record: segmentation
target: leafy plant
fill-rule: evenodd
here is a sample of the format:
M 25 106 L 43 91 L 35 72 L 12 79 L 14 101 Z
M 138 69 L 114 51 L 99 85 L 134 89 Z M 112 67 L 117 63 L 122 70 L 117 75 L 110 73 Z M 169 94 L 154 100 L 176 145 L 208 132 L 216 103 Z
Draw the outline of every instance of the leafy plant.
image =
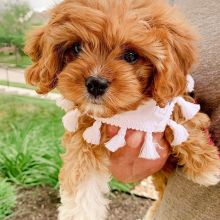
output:
M 1 104 L 7 96 L 3 96 L 0 101 L 0 109 L 6 114 L 0 120 L 0 130 L 2 130 L 0 138 L 0 172 L 11 181 L 17 184 L 26 186 L 47 185 L 56 186 L 58 181 L 57 180 L 59 169 L 61 165 L 60 153 L 62 152 L 62 148 L 60 146 L 60 138 L 63 132 L 63 128 L 60 120 L 62 113 L 52 102 L 12 96 L 10 96 L 10 101 L 6 106 Z
M 109 185 L 112 191 L 113 189 L 113 191 L 116 190 L 121 192 L 125 192 L 127 193 L 129 192 L 134 188 L 135 184 L 133 183 L 129 183 L 125 184 L 113 178 L 109 183 Z
M 60 145 L 60 139 L 64 132 L 61 120 L 63 113 L 60 109 L 57 108 L 53 102 L 49 101 L 32 98 L 6 95 L 1 95 L 0 100 L 0 172 L 11 181 L 19 185 L 25 186 L 48 185 L 55 187 L 58 187 L 58 174 L 61 164 L 60 154 L 64 151 L 63 150 Z M 109 184 L 112 190 L 117 190 L 125 192 L 129 192 L 134 186 L 134 184 L 123 184 L 114 179 Z
M 11 184 L 5 180 L 1 179 L 0 180 L 0 215 L 0 219 L 3 220 L 4 218 L 12 213 L 12 209 L 15 207 L 16 203 L 16 196 L 15 187 Z

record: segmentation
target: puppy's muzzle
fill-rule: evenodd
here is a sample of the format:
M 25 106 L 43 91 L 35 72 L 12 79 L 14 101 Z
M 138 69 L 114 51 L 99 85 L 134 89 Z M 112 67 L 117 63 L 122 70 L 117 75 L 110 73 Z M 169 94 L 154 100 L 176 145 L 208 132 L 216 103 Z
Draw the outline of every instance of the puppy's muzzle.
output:
M 109 85 L 109 83 L 105 78 L 97 77 L 96 77 L 91 76 L 86 79 L 85 84 L 87 88 L 87 90 L 89 94 L 96 98 L 100 96 L 104 95 L 104 94 L 106 91 Z

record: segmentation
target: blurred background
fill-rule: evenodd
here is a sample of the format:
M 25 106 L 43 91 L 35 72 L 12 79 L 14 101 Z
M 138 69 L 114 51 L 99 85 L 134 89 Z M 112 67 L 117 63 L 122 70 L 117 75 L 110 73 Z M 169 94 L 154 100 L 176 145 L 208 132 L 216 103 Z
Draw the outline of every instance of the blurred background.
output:
M 55 92 L 43 97 L 36 94 L 33 87 L 25 84 L 24 75 L 25 68 L 32 63 L 30 59 L 24 54 L 23 50 L 25 39 L 25 33 L 29 31 L 32 27 L 41 25 L 47 21 L 48 12 L 49 8 L 57 4 L 60 0 L 0 0 L 0 220 L 6 219 L 23 220 L 44 220 L 48 219 L 53 220 L 57 219 L 57 207 L 59 202 L 58 191 L 58 174 L 61 164 L 60 154 L 63 152 L 60 142 L 64 131 L 61 120 L 64 113 L 55 105 L 54 99 L 59 95 Z M 109 220 L 116 219 L 136 220 L 142 217 L 151 203 L 151 199 L 146 199 L 146 197 L 155 199 L 156 195 L 152 186 L 148 187 L 150 180 L 144 181 L 140 184 L 123 184 L 113 179 L 109 184 L 112 190 L 110 197 L 113 201 L 110 207 L 110 213 Z
M 25 40 L 25 33 L 29 31 L 34 26 L 38 26 L 44 24 L 47 20 L 48 14 L 48 10 L 61 0 L 0 0 L 0 220 L 53 220 L 57 219 L 57 207 L 59 203 L 58 188 L 59 190 L 58 175 L 61 164 L 60 154 L 62 154 L 63 150 L 60 143 L 64 131 L 61 120 L 64 113 L 55 105 L 55 100 L 59 94 L 55 91 L 46 96 L 38 96 L 35 92 L 33 87 L 25 84 L 24 75 L 25 68 L 32 63 L 30 60 L 23 52 L 23 48 Z M 169 0 L 170 3 L 177 5 L 196 28 L 201 36 L 199 44 L 200 58 L 200 62 L 194 74 L 197 78 L 197 92 L 206 93 L 206 87 L 214 88 L 218 92 L 219 84 L 218 75 L 219 67 L 219 46 L 220 0 Z M 123 184 L 114 179 L 109 184 L 112 190 L 110 197 L 113 202 L 110 205 L 110 212 L 108 220 L 141 220 L 152 202 L 157 196 L 149 178 L 140 183 L 130 184 Z M 209 73 L 209 81 L 197 76 L 207 76 Z

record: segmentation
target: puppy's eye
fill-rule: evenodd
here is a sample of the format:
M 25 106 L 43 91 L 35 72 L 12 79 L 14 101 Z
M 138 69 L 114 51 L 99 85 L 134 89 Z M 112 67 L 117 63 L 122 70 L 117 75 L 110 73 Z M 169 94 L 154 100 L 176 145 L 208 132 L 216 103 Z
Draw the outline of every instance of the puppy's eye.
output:
M 76 56 L 78 56 L 82 49 L 81 47 L 81 43 L 79 42 L 75 43 L 72 45 L 72 53 Z
M 123 55 L 123 59 L 130 64 L 134 64 L 138 60 L 139 56 L 136 52 L 129 50 L 130 51 L 126 51 Z

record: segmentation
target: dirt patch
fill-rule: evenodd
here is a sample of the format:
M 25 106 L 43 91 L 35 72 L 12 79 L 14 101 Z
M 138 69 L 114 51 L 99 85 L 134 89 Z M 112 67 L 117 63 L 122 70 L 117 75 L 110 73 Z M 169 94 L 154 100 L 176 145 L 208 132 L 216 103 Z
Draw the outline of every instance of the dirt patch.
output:
M 144 215 L 146 214 L 147 210 L 152 203 L 151 199 L 147 199 L 139 197 L 133 195 L 129 195 L 124 193 L 115 192 L 110 195 L 111 202 L 109 210 L 109 215 L 108 220 L 139 220 L 143 219 Z
M 50 188 L 33 188 L 31 189 L 23 189 L 19 191 L 17 202 L 17 206 L 13 215 L 13 216 L 8 219 L 12 220 L 57 220 L 57 208 L 59 203 L 59 199 L 58 195 L 56 191 Z M 151 203 L 151 200 L 146 199 L 117 192 L 115 192 L 110 194 L 111 203 L 109 209 L 109 215 L 108 220 L 139 220 L 143 217 Z
M 57 209 L 59 201 L 59 199 L 56 191 L 50 188 L 34 188 L 30 189 L 23 189 L 18 191 L 17 205 L 13 215 L 10 219 L 11 220 L 55 220 L 57 215 Z

